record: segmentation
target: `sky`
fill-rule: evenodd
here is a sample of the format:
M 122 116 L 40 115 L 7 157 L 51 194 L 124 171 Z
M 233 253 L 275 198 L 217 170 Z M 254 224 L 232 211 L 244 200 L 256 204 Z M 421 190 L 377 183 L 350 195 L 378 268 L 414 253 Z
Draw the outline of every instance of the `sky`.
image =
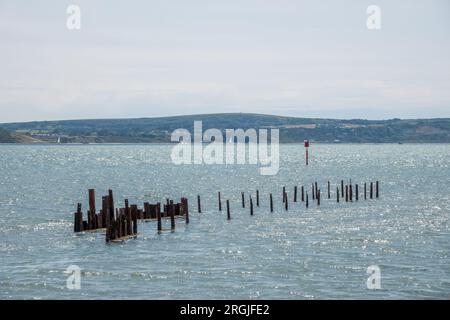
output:
M 204 113 L 247 112 L 303 117 L 381 119 L 450 117 L 450 0 L 370 0 L 319 1 L 315 0 L 174 0 L 148 1 L 42 0 L 38 1 L 0 0 L 0 122 L 98 118 L 132 118 Z M 369 16 L 366 11 L 371 4 L 381 9 L 381 29 L 369 30 L 366 23 Z M 80 9 L 80 30 L 69 30 L 66 24 L 70 15 L 66 12 L 68 5 L 78 5 Z

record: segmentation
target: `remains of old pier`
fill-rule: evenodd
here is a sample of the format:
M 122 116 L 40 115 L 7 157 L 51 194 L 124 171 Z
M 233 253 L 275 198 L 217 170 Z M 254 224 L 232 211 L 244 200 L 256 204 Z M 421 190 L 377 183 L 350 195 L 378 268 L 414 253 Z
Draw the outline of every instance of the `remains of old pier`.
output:
M 166 199 L 166 204 L 163 205 L 163 211 L 161 211 L 161 202 L 153 204 L 145 202 L 141 210 L 136 204 L 130 205 L 128 199 L 124 199 L 124 207 L 120 208 L 115 208 L 113 191 L 109 190 L 108 195 L 102 197 L 102 208 L 97 214 L 95 204 L 95 189 L 89 189 L 89 209 L 87 212 L 87 220 L 83 220 L 82 206 L 80 202 L 77 205 L 77 210 L 74 215 L 74 232 L 105 230 L 105 238 L 106 242 L 122 241 L 128 239 L 137 237 L 138 231 L 138 220 L 143 221 L 150 221 L 154 220 L 158 222 L 157 227 L 158 231 L 163 231 L 161 218 L 168 218 L 171 222 L 171 230 L 175 230 L 175 217 L 184 217 L 187 225 L 189 222 L 189 218 L 188 199 L 183 197 L 179 203 L 175 203 L 174 200 Z
M 77 209 L 74 215 L 74 232 L 105 230 L 105 242 L 115 242 L 135 238 L 138 234 L 138 221 L 157 221 L 156 229 L 159 233 L 166 230 L 175 231 L 177 218 L 184 218 L 185 224 L 189 224 L 189 213 L 188 198 L 182 197 L 179 203 L 167 198 L 162 206 L 160 202 L 152 203 L 144 202 L 142 209 L 135 204 L 130 205 L 128 199 L 124 199 L 124 206 L 116 208 L 112 190 L 109 190 L 107 195 L 101 197 L 101 208 L 97 213 L 95 189 L 89 189 L 88 194 L 88 204 L 89 208 L 86 213 L 86 219 L 84 221 L 81 202 L 77 204 Z M 330 181 L 326 181 L 327 195 L 325 202 L 333 203 L 332 190 L 335 190 L 336 203 L 359 203 L 359 183 L 353 184 L 350 178 L 345 184 L 343 179 L 332 187 Z M 299 207 L 295 203 L 303 203 L 306 208 L 310 208 L 309 193 L 305 185 L 300 185 L 301 201 L 297 200 L 298 185 L 294 185 L 293 190 L 293 196 L 290 200 L 294 203 L 291 210 L 295 210 Z M 380 193 L 379 186 L 379 181 L 364 182 L 364 200 L 379 198 Z M 321 192 L 321 185 L 315 180 L 311 185 L 312 202 L 318 207 L 322 205 Z M 254 206 L 252 192 L 249 192 L 248 201 L 251 217 L 260 212 L 260 190 L 256 188 L 256 209 Z M 289 200 L 287 188 L 282 186 L 282 201 L 284 212 L 289 210 Z M 245 193 L 241 191 L 240 196 L 236 202 L 241 202 L 242 209 L 246 207 L 246 200 Z M 269 193 L 269 212 L 274 213 L 274 204 L 273 193 Z M 226 212 L 227 220 L 231 219 L 230 199 L 226 199 Z M 218 211 L 222 212 L 222 193 L 218 190 Z M 202 213 L 201 198 L 197 194 L 197 205 L 198 213 Z M 170 220 L 170 228 L 163 228 L 163 220 Z M 206 207 L 208 208 L 210 204 L 207 198 Z

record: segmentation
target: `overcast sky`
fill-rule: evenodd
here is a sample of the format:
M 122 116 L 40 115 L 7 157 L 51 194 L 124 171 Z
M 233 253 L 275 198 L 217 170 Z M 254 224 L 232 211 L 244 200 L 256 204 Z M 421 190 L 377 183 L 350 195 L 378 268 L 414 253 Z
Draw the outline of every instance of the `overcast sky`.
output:
M 61 119 L 136 117 L 145 117 L 201 113 L 232 112 L 251 112 L 306 117 L 366 118 L 371 119 L 426 117 L 450 117 L 450 0 L 367 1 L 363 0 L 329 1 L 307 0 L 242 0 L 80 1 L 44 0 L 38 1 L 0 0 L 0 122 Z M 81 7 L 81 30 L 68 30 L 66 9 L 71 3 Z M 369 30 L 366 25 L 368 6 L 373 4 L 381 7 L 381 30 Z

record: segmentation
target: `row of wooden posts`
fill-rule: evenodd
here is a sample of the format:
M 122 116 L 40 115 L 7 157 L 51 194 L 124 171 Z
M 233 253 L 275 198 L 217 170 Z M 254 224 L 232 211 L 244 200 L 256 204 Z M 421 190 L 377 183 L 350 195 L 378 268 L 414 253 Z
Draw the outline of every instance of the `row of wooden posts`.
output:
M 170 230 L 175 230 L 175 217 L 180 216 L 184 217 L 187 225 L 189 222 L 188 198 L 181 198 L 181 202 L 175 204 L 174 200 L 167 199 L 161 212 L 161 203 L 151 204 L 147 202 L 144 203 L 143 209 L 139 209 L 137 205 L 130 205 L 126 198 L 124 208 L 114 208 L 114 202 L 113 191 L 109 190 L 108 195 L 102 197 L 102 208 L 96 213 L 95 192 L 94 188 L 88 191 L 89 197 L 89 209 L 87 212 L 87 220 L 83 220 L 83 214 L 81 209 L 81 203 L 78 203 L 77 210 L 74 215 L 74 232 L 78 232 L 95 230 L 106 229 L 105 236 L 106 242 L 123 240 L 136 237 L 137 235 L 138 220 L 156 220 L 158 233 L 163 231 L 162 224 L 162 218 L 170 218 Z M 359 201 L 360 193 L 358 184 L 353 185 L 351 180 L 345 184 L 343 179 L 336 187 L 335 197 L 337 203 L 342 201 L 349 202 Z M 362 196 L 365 200 L 368 199 L 379 198 L 379 181 L 374 182 L 364 183 Z M 298 196 L 308 209 L 310 200 L 308 190 L 302 185 L 298 193 L 298 186 L 294 186 L 293 199 L 293 203 L 298 202 Z M 321 190 L 315 181 L 311 186 L 311 191 L 312 201 L 316 202 L 319 207 L 321 203 Z M 286 191 L 286 187 L 283 187 L 282 194 L 282 199 L 285 210 L 289 209 L 288 193 Z M 252 194 L 249 198 L 250 215 L 254 215 L 254 206 Z M 227 220 L 231 219 L 230 202 L 227 198 L 226 202 Z M 274 212 L 273 197 L 272 193 L 269 193 L 269 200 L 270 212 Z M 197 197 L 197 208 L 199 213 L 202 213 L 201 199 L 199 194 Z M 221 192 L 218 192 L 218 209 L 222 212 L 222 205 Z M 242 208 L 246 208 L 245 193 L 241 191 L 241 200 Z M 327 183 L 327 198 L 331 200 L 331 185 L 329 181 Z M 260 195 L 259 190 L 256 190 L 256 206 L 260 207 Z
M 353 185 L 350 179 L 349 183 L 344 184 L 344 180 L 341 180 L 340 185 L 336 186 L 336 190 L 335 194 L 337 204 L 341 201 L 350 202 L 359 201 L 360 192 L 358 184 Z M 363 188 L 363 193 L 362 193 L 364 200 L 368 199 L 379 198 L 379 181 L 369 183 L 369 189 L 367 183 L 364 183 Z M 301 185 L 300 192 L 298 192 L 298 186 L 294 186 L 293 198 L 293 202 L 298 202 L 298 193 L 300 193 L 301 201 L 305 203 L 307 209 L 309 206 L 309 194 L 305 187 Z M 316 202 L 319 207 L 321 203 L 321 191 L 316 181 L 311 186 L 311 190 L 312 200 Z M 287 211 L 289 207 L 288 194 L 286 191 L 286 187 L 283 187 L 282 195 L 282 199 L 285 210 Z M 254 208 L 252 195 L 249 196 L 250 215 L 254 215 Z M 230 208 L 230 203 L 227 198 L 226 202 L 227 220 L 231 219 Z M 273 196 L 271 192 L 269 195 L 269 200 L 270 212 L 274 212 L 273 200 Z M 327 183 L 327 198 L 331 200 L 331 185 L 329 180 Z M 222 205 L 221 192 L 218 192 L 218 207 L 219 211 L 222 211 Z M 242 208 L 246 208 L 245 193 L 241 191 L 241 200 Z M 197 204 L 198 212 L 202 213 L 201 201 L 200 194 L 197 197 Z M 260 207 L 260 195 L 259 190 L 256 190 L 256 206 Z
M 177 203 L 170 199 L 166 199 L 166 203 L 163 206 L 163 210 L 161 213 L 161 203 L 151 204 L 147 202 L 144 203 L 143 209 L 139 209 L 137 205 L 129 205 L 128 199 L 125 199 L 125 207 L 121 208 L 114 208 L 114 202 L 113 191 L 109 190 L 108 195 L 102 197 L 102 208 L 97 214 L 95 202 L 95 189 L 89 189 L 89 209 L 87 212 L 87 220 L 83 220 L 83 214 L 81 209 L 81 203 L 78 203 L 77 210 L 74 215 L 74 232 L 90 231 L 106 229 L 105 236 L 106 242 L 115 241 L 120 241 L 136 237 L 137 233 L 138 220 L 142 220 L 146 221 L 153 220 L 157 220 L 157 229 L 159 232 L 163 231 L 162 224 L 162 218 L 170 218 L 171 222 L 171 230 L 175 230 L 175 216 L 183 216 L 187 225 L 189 222 L 188 198 L 181 198 L 181 202 Z

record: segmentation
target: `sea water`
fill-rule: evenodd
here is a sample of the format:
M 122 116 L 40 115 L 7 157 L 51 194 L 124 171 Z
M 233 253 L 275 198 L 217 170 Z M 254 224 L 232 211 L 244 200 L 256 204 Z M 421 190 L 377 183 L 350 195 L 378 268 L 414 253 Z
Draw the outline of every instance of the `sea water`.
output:
M 257 165 L 173 165 L 170 156 L 173 145 L 0 145 L 0 298 L 5 299 L 289 299 L 450 299 L 450 144 L 315 144 L 310 149 L 310 163 L 306 167 L 303 144 L 280 145 L 280 169 L 276 176 L 262 176 Z M 155 222 L 143 222 L 138 225 L 138 238 L 118 244 L 105 244 L 104 231 L 73 234 L 73 214 L 79 201 L 86 215 L 88 188 L 96 188 L 97 210 L 101 205 L 101 196 L 113 188 L 117 207 L 126 198 L 142 207 L 143 202 L 164 202 L 166 198 L 178 199 L 183 196 L 189 198 L 190 224 L 178 219 L 175 231 L 158 234 Z M 336 203 L 335 190 L 341 179 L 359 184 L 359 201 Z M 364 182 L 380 180 L 380 199 L 364 200 L 362 195 Z M 373 290 L 367 287 L 368 266 L 379 266 L 381 289 Z M 293 203 L 293 189 L 304 185 L 310 196 L 309 208 L 302 202 Z M 69 265 L 80 268 L 80 286 L 77 290 L 67 285 Z M 322 198 L 320 208 L 311 199 L 311 182 L 319 183 Z M 225 210 L 218 212 L 217 191 L 222 193 L 222 208 L 230 200 L 231 220 L 227 222 Z M 288 193 L 289 211 L 285 210 L 282 201 L 283 185 Z M 248 197 L 251 193 L 254 199 L 254 216 L 249 215 Z M 269 193 L 274 197 L 274 213 L 269 212 Z M 201 195 L 202 213 L 197 213 L 197 194 Z M 245 192 L 247 205 L 244 210 L 241 205 L 241 192 Z M 331 199 L 327 200 L 327 181 L 331 182 Z M 255 191 L 259 189 L 260 207 L 256 206 Z

